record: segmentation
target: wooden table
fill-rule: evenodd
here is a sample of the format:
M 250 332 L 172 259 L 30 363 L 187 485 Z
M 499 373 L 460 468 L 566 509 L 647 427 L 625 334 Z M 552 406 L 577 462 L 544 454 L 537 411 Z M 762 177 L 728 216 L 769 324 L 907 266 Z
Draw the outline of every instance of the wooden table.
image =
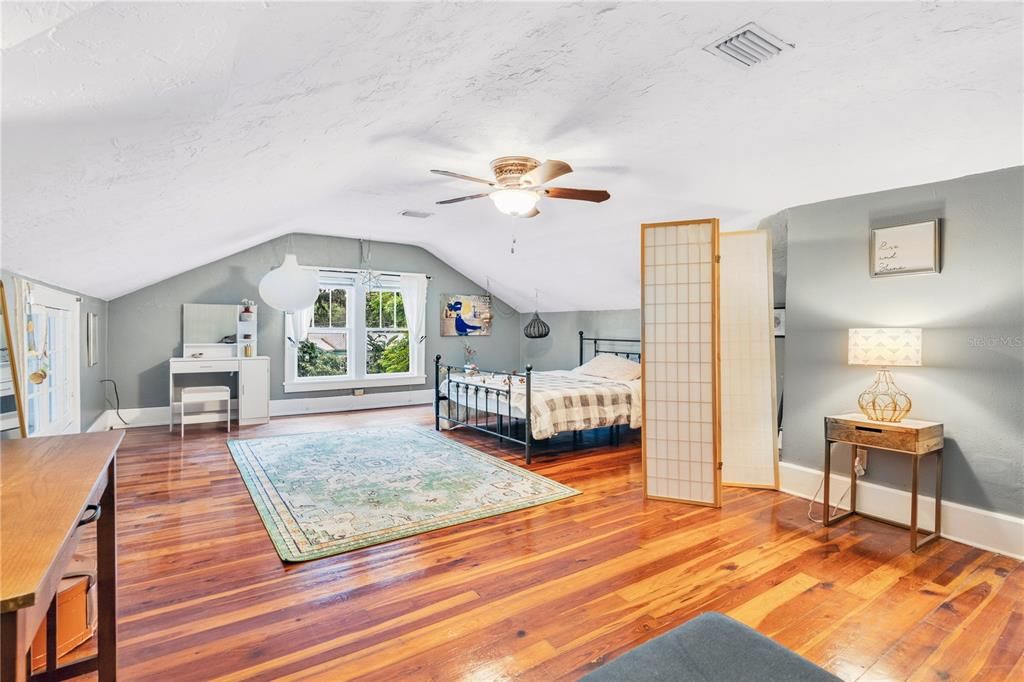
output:
M 906 419 L 897 423 L 873 421 L 858 413 L 825 417 L 824 500 L 823 525 L 827 527 L 855 513 L 910 530 L 910 547 L 912 552 L 927 543 L 940 537 L 941 529 L 941 497 L 942 451 L 944 444 L 943 423 Z M 849 444 L 855 448 L 871 448 L 887 450 L 909 456 L 912 461 L 911 500 L 910 525 L 905 524 L 859 512 L 856 508 L 856 490 L 857 474 L 855 466 L 855 457 L 851 454 L 850 485 L 850 510 L 832 517 L 829 510 L 830 492 L 831 444 L 836 442 Z M 924 457 L 933 453 L 936 458 L 934 531 L 924 539 L 918 540 L 918 498 L 920 461 Z
M 3 441 L 0 445 L 0 649 L 0 676 L 5 682 L 32 679 L 61 680 L 96 670 L 101 681 L 116 680 L 116 502 L 115 485 L 116 453 L 124 432 L 109 431 L 95 433 Z M 56 595 L 59 583 L 78 543 L 80 526 L 97 522 L 98 654 L 57 668 L 56 639 Z M 31 677 L 29 654 L 31 640 L 45 617 L 47 625 L 47 671 Z

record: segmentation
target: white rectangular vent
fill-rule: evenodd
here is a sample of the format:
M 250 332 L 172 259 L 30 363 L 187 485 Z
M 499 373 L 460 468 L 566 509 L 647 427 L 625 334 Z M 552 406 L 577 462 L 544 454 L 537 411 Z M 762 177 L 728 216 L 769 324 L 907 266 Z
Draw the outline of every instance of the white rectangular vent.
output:
M 756 24 L 751 22 L 706 46 L 705 50 L 730 62 L 735 65 L 749 67 L 759 64 L 795 46 L 782 40 Z

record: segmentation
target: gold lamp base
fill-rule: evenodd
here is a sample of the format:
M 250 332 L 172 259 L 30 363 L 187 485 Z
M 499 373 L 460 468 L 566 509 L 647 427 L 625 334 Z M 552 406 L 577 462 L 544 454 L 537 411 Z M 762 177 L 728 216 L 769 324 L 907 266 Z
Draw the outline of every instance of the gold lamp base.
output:
M 859 396 L 858 405 L 861 412 L 871 420 L 886 422 L 899 422 L 910 413 L 912 402 L 910 396 L 895 385 L 891 372 L 888 368 L 878 368 L 874 383 Z

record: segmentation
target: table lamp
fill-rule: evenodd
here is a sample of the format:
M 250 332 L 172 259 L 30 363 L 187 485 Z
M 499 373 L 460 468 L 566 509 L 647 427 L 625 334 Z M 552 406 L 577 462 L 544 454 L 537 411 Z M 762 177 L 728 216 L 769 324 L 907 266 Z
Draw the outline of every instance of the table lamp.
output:
M 922 366 L 922 330 L 918 328 L 850 328 L 849 332 L 848 349 L 848 364 L 873 366 L 878 367 L 874 383 L 859 396 L 858 405 L 862 413 L 871 420 L 886 422 L 899 422 L 910 412 L 912 404 L 910 396 L 895 385 L 890 368 L 896 366 Z

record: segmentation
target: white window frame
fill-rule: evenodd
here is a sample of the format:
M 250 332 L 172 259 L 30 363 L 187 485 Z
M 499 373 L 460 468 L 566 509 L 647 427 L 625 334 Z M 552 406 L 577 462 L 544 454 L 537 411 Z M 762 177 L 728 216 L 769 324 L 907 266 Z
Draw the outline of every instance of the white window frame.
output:
M 402 373 L 382 374 L 366 374 L 366 342 L 367 330 L 365 316 L 366 295 L 368 291 L 383 289 L 399 291 L 397 277 L 382 276 L 383 287 L 370 287 L 363 284 L 357 273 L 353 273 L 353 279 L 350 283 L 336 284 L 336 273 L 324 269 L 321 273 L 321 284 L 323 288 L 346 289 L 348 293 L 346 316 L 348 350 L 346 355 L 348 374 L 343 376 L 311 377 L 297 377 L 297 347 L 290 341 L 291 329 L 289 324 L 284 324 L 285 371 L 284 392 L 289 393 L 340 390 L 357 388 L 422 385 L 426 383 L 425 367 L 421 367 L 425 340 L 416 339 L 412 330 L 408 330 L 409 336 L 410 371 Z M 310 332 L 331 332 L 331 328 L 311 327 Z M 421 315 L 425 313 L 426 300 L 421 305 Z

